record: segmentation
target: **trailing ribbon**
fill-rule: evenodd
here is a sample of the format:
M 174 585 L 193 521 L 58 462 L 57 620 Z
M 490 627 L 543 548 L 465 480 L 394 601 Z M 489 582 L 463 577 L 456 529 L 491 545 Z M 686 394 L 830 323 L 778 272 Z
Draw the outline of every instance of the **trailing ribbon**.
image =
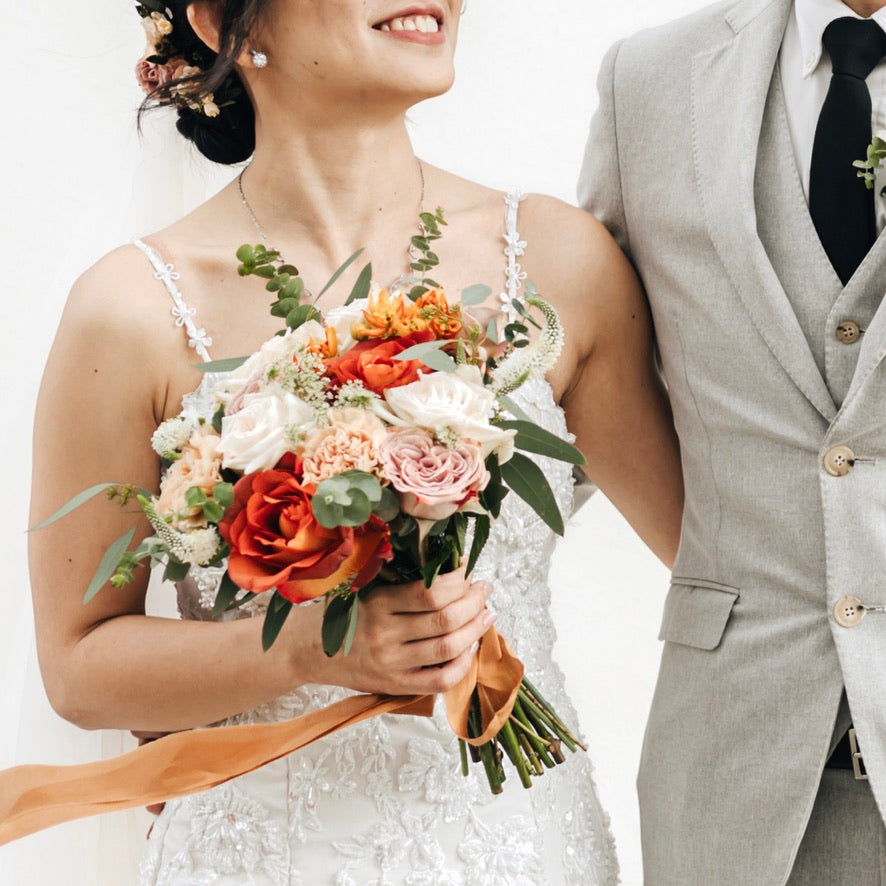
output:
M 381 714 L 389 713 L 431 716 L 435 696 L 357 695 L 287 721 L 193 730 L 171 734 L 114 758 L 76 766 L 24 765 L 0 772 L 0 845 L 63 822 L 98 814 L 158 803 L 206 790 L 281 758 L 327 735 Z M 496 734 L 511 713 L 524 668 L 493 628 L 481 640 L 480 648 L 466 677 L 445 695 L 449 721 L 457 735 L 472 744 L 481 744 Z M 472 739 L 467 736 L 467 709 L 475 688 L 481 701 L 484 737 Z

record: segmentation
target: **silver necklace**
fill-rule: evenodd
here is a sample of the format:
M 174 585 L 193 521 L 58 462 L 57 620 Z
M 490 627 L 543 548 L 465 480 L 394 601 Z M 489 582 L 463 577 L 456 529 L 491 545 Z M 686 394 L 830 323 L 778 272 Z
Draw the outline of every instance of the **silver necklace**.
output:
M 237 178 L 237 186 L 241 202 L 262 242 L 265 246 L 269 248 L 269 238 L 248 201 L 243 190 L 242 179 L 247 167 L 240 172 Z M 426 230 L 420 216 L 425 212 L 424 207 L 426 188 L 426 184 L 423 164 L 419 157 L 415 157 L 420 179 L 419 220 L 418 228 L 420 235 L 424 235 Z M 411 266 L 416 258 L 416 249 L 410 239 L 407 249 L 407 255 L 408 263 L 406 272 L 400 275 L 390 284 L 389 289 L 393 289 L 404 282 L 412 278 L 413 274 Z M 305 293 L 309 299 L 313 299 L 313 294 L 306 288 Z

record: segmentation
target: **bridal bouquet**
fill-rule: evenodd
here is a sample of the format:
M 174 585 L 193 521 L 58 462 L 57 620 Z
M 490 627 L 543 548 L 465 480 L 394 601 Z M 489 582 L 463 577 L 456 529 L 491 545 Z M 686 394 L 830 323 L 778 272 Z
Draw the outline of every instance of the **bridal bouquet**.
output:
M 493 322 L 485 330 L 470 317 L 470 308 L 489 297 L 489 287 L 468 287 L 454 303 L 424 274 L 436 260 L 429 246 L 444 219 L 440 213 L 421 216 L 427 238 L 416 238 L 424 257 L 412 265 L 422 275 L 391 291 L 371 286 L 372 266 L 365 267 L 345 304 L 323 316 L 307 294 L 298 270 L 265 246 L 241 246 L 239 274 L 261 277 L 274 298 L 271 310 L 286 326 L 248 358 L 203 364 L 214 380 L 218 408 L 211 421 L 184 412 L 160 424 L 151 440 L 165 467 L 159 494 L 116 485 L 93 486 L 49 519 L 57 519 L 101 490 L 124 503 L 134 495 L 155 532 L 130 551 L 134 527 L 109 548 L 85 596 L 88 601 L 105 583 L 124 587 L 141 561 L 164 566 L 166 579 L 180 581 L 195 567 L 224 567 L 214 609 L 216 617 L 257 598 L 266 600 L 263 647 L 271 647 L 294 605 L 324 599 L 323 646 L 327 655 L 350 651 L 355 635 L 359 598 L 378 584 L 423 580 L 429 587 L 436 575 L 476 563 L 507 493 L 521 496 L 555 532 L 563 533 L 563 522 L 545 474 L 523 451 L 581 464 L 579 450 L 531 422 L 508 396 L 528 379 L 545 373 L 559 356 L 563 334 L 556 312 L 530 287 L 526 304 L 514 303 L 518 321 L 506 325 L 500 342 Z M 460 706 L 463 769 L 467 774 L 468 752 L 484 765 L 493 791 L 500 792 L 507 755 L 524 784 L 563 759 L 561 743 L 574 751 L 579 743 L 541 696 L 522 676 L 522 667 L 493 628 L 485 637 L 478 656 L 507 661 L 511 679 L 485 688 L 476 675 Z M 356 255 L 326 285 L 332 285 Z

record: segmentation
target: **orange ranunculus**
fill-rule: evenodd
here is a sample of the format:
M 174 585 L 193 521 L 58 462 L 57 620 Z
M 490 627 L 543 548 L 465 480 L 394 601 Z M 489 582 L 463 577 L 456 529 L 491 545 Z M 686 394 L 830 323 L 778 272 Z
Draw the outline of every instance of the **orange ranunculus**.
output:
M 426 320 L 438 338 L 455 338 L 461 332 L 462 326 L 460 305 L 449 306 L 442 289 L 437 288 L 428 291 L 419 297 L 415 304 L 420 317 Z
M 419 360 L 395 360 L 396 356 L 414 345 L 434 340 L 435 336 L 429 329 L 400 338 L 381 341 L 360 341 L 341 356 L 326 361 L 327 371 L 341 385 L 353 380 L 361 383 L 369 390 L 381 395 L 386 389 L 412 383 L 418 379 L 420 371 L 429 372 L 429 368 Z
M 388 526 L 374 515 L 360 527 L 323 528 L 315 519 L 311 507 L 311 499 L 316 487 L 300 483 L 298 465 L 295 472 L 283 469 L 278 468 L 243 476 L 235 486 L 235 499 L 218 528 L 230 548 L 228 574 L 237 585 L 254 593 L 276 590 L 286 599 L 296 603 L 316 598 L 347 581 L 358 589 L 376 576 L 383 563 L 392 558 Z
M 429 323 L 427 319 L 421 316 L 415 304 L 400 292 L 390 293 L 386 288 L 369 295 L 367 308 L 363 312 L 363 321 L 354 325 L 352 329 L 352 337 L 357 340 L 397 338 L 428 329 Z

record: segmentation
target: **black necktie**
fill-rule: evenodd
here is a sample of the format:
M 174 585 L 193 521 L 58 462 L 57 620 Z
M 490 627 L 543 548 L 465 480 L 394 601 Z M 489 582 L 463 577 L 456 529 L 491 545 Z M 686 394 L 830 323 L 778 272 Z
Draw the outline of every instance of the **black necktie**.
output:
M 825 29 L 822 41 L 832 60 L 833 72 L 829 89 L 818 121 L 813 148 L 810 178 L 810 212 L 820 239 L 836 272 L 845 285 L 865 256 L 876 238 L 874 195 L 857 176 L 852 162 L 865 158 L 867 147 L 872 138 L 871 116 L 872 110 L 871 97 L 865 80 L 886 53 L 886 32 L 874 21 L 847 17 L 834 20 Z

